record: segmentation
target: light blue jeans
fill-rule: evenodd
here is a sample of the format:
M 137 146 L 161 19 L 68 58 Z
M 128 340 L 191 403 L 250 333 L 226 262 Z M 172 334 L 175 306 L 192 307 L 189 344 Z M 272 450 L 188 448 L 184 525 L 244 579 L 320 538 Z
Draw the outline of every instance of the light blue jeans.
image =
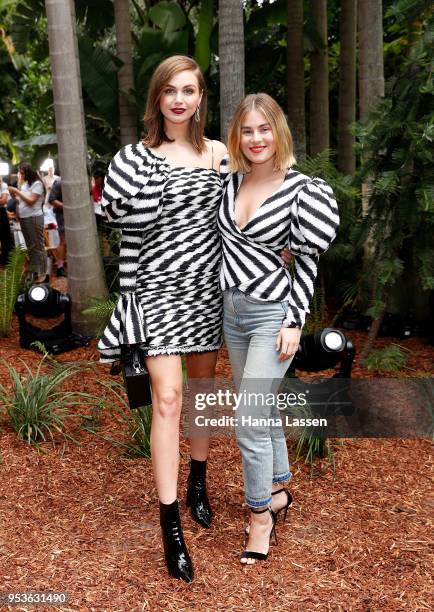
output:
M 255 393 L 262 397 L 277 392 L 280 382 L 291 362 L 292 358 L 280 363 L 278 359 L 280 352 L 275 350 L 276 339 L 288 309 L 288 302 L 262 302 L 245 294 L 235 288 L 224 291 L 224 334 L 237 391 L 247 398 L 256 397 Z M 237 441 L 242 457 L 246 504 L 254 509 L 271 503 L 271 485 L 291 479 L 286 442 L 282 427 L 267 424 L 281 418 L 281 414 L 273 402 L 241 401 L 235 416 L 239 420 L 236 429 Z M 244 415 L 253 425 L 240 426 Z M 257 419 L 264 419 L 259 425 Z

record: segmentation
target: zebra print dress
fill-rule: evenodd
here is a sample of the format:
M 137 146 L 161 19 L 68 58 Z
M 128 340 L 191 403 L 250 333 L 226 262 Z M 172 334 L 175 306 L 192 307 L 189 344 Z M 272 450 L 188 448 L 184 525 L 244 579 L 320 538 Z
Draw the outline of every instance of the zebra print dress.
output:
M 113 159 L 104 185 L 102 208 L 109 222 L 122 230 L 120 254 L 120 277 L 121 295 L 98 346 L 102 361 L 112 361 L 119 358 L 121 344 L 141 344 L 148 356 L 218 350 L 221 346 L 222 298 L 219 282 L 221 259 L 220 237 L 216 225 L 216 217 L 222 194 L 222 183 L 219 173 L 215 169 L 190 167 L 171 168 L 164 159 L 140 144 L 125 146 Z

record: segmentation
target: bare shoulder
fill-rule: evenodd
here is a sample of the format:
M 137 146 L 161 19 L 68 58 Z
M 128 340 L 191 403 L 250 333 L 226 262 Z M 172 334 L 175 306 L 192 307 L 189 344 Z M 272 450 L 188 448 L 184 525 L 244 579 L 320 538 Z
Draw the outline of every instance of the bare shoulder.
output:
M 217 140 L 209 140 L 209 146 L 211 149 L 211 143 L 213 148 L 214 162 L 214 167 L 219 168 L 221 162 L 224 157 L 227 153 L 227 149 L 224 143 Z

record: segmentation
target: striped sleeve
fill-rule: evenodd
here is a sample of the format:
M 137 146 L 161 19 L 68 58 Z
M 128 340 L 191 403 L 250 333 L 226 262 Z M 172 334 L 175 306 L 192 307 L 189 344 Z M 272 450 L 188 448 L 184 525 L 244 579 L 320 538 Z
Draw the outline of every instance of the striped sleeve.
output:
M 291 220 L 289 242 L 288 246 L 295 258 L 295 269 L 290 297 L 288 314 L 283 323 L 284 328 L 295 322 L 301 329 L 304 325 L 306 316 L 309 312 L 309 305 L 314 292 L 314 285 L 317 274 L 319 256 L 327 250 L 335 238 L 339 224 L 339 215 L 337 203 L 331 188 L 326 182 L 318 178 L 310 179 L 300 190 L 295 198 L 291 208 Z
M 137 145 L 127 145 L 120 150 L 111 161 L 104 185 L 101 204 L 103 213 L 109 222 L 122 228 L 127 217 L 133 214 L 135 218 L 135 226 L 140 225 L 140 214 L 145 217 L 142 221 L 146 222 L 151 209 L 154 205 L 153 190 L 147 189 L 152 176 L 156 170 L 155 160 L 146 154 L 146 150 L 142 147 L 140 151 Z
M 220 174 L 220 178 L 223 184 L 229 178 L 231 171 L 230 169 L 229 154 L 226 154 L 222 159 L 221 161 L 219 170 Z

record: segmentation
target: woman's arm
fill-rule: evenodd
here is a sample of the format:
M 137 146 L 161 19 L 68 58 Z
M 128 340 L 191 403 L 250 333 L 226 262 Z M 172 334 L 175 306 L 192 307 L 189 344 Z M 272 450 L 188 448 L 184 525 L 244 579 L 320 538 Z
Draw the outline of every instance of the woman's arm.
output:
M 335 238 L 339 224 L 339 214 L 337 204 L 332 189 L 322 179 L 314 178 L 307 181 L 297 195 L 291 208 L 291 221 L 289 241 L 289 248 L 294 257 L 294 273 L 288 313 L 283 323 L 284 328 L 296 324 L 301 330 L 304 325 L 306 316 L 309 312 L 309 304 L 313 295 L 319 260 L 319 256 L 327 250 Z
M 36 202 L 41 196 L 41 194 L 33 193 L 27 194 L 14 187 L 9 187 L 9 191 L 13 197 L 17 197 L 19 198 L 29 206 L 33 206 Z
M 102 212 L 108 222 L 122 230 L 138 230 L 147 228 L 149 222 L 157 218 L 161 210 L 161 195 L 170 170 L 169 166 L 163 161 L 153 155 L 145 148 L 138 145 L 127 145 L 120 150 L 111 161 L 108 172 L 105 179 L 101 202 Z

